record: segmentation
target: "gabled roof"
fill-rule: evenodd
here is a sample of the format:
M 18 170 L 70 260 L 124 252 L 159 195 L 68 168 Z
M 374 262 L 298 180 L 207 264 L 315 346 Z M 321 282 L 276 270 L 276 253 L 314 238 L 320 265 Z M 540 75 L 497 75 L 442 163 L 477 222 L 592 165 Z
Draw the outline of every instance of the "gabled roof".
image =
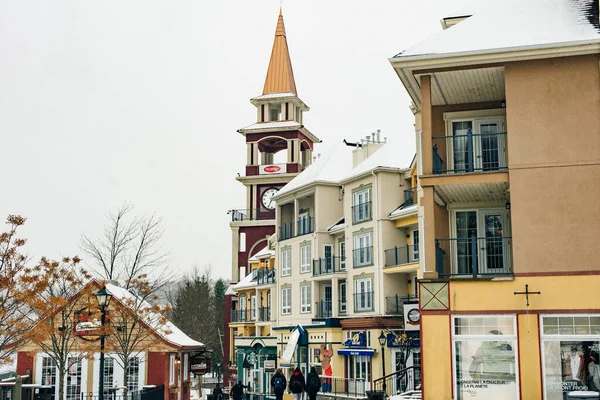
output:
M 349 181 L 377 169 L 386 169 L 402 171 L 408 170 L 414 157 L 414 149 L 403 144 L 401 140 L 391 140 L 345 175 L 341 180 L 342 183 Z
M 473 9 L 472 16 L 461 22 L 397 54 L 391 61 L 443 58 L 451 56 L 498 53 L 529 49 L 558 47 L 585 44 L 600 43 L 600 29 L 597 0 L 476 0 L 478 4 L 459 12 L 463 14 Z
M 292 93 L 297 95 L 297 93 L 290 56 L 286 36 L 285 28 L 281 9 L 280 11 L 270 61 L 263 90 L 263 95 L 274 93 Z
M 235 293 L 240 290 L 249 288 L 257 286 L 257 284 L 256 280 L 253 280 L 253 275 L 254 274 L 250 273 L 244 277 L 241 281 L 231 287 L 232 291 Z

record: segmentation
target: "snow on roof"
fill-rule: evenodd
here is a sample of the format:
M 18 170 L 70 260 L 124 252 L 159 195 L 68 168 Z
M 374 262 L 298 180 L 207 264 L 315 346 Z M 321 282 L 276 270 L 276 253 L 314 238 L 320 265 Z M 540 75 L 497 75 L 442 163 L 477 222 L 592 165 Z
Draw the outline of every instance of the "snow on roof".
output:
M 335 223 L 329 227 L 327 229 L 328 232 L 335 230 L 344 226 L 345 222 L 345 218 L 343 217 L 342 217 Z
M 251 273 L 247 275 L 241 280 L 241 281 L 232 287 L 232 289 L 235 293 L 239 290 L 248 288 L 253 287 L 257 285 L 257 281 L 253 281 L 253 274 Z
M 417 204 L 413 204 L 409 206 L 400 205 L 398 208 L 391 212 L 389 216 L 392 217 L 400 216 L 405 215 L 409 215 L 414 213 L 417 212 L 418 205 Z
M 316 160 L 308 167 L 286 185 L 277 193 L 277 197 L 316 182 L 337 184 L 341 178 L 352 170 L 352 152 L 353 148 L 346 146 L 342 141 L 328 154 L 322 156 Z
M 233 289 L 233 287 L 236 285 L 234 284 L 230 284 L 227 289 L 225 293 L 226 296 L 235 296 L 236 294 L 236 293 Z
M 518 48 L 543 47 L 600 42 L 600 30 L 597 8 L 593 8 L 595 0 L 511 0 L 493 1 L 487 0 L 481 5 L 471 5 L 472 8 L 464 7 L 457 13 L 470 14 L 467 10 L 473 9 L 471 17 L 398 54 L 394 58 L 429 55 L 433 57 L 456 53 L 492 53 L 510 51 Z
M 258 253 L 255 254 L 247 261 L 252 262 L 258 262 L 260 258 L 263 258 L 269 256 L 274 255 L 274 251 L 270 250 L 268 245 L 265 245 L 265 247 L 261 249 Z
M 11 356 L 11 362 L 4 363 L 0 363 L 0 374 L 8 374 L 16 371 L 16 355 Z
M 251 99 L 252 100 L 262 100 L 271 99 L 282 98 L 293 97 L 297 97 L 294 93 L 288 92 L 285 92 L 281 93 L 271 93 L 258 96 Z
M 204 344 L 192 339 L 171 322 L 162 323 L 158 315 L 153 313 L 149 313 L 144 322 L 149 326 L 166 341 L 177 346 L 186 347 L 204 347 Z M 114 297 L 120 301 L 124 306 L 130 306 L 132 301 L 149 308 L 150 304 L 141 299 L 126 289 L 109 283 L 106 286 L 107 291 Z
M 352 179 L 377 168 L 389 168 L 405 170 L 409 169 L 414 155 L 414 148 L 405 145 L 402 140 L 394 139 L 396 140 L 391 140 L 348 173 L 341 181 L 344 182 Z
M 256 123 L 240 129 L 240 131 L 260 130 L 264 129 L 283 128 L 290 128 L 295 127 L 299 128 L 303 125 L 295 121 L 272 121 L 270 122 L 264 122 Z

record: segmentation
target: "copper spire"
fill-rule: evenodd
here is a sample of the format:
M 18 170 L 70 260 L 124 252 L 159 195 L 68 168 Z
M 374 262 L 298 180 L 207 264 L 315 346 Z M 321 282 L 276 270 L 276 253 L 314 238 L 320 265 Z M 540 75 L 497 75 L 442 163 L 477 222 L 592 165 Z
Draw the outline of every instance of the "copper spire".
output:
M 271 57 L 263 90 L 263 94 L 290 92 L 297 95 L 296 87 L 293 72 L 286 36 L 283 18 L 281 10 L 280 10 Z

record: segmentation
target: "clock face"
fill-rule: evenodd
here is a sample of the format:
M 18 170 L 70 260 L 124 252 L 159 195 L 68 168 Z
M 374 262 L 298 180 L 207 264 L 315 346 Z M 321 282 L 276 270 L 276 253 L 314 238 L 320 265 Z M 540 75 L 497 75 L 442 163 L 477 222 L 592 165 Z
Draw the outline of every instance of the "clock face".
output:
M 265 209 L 270 210 L 274 210 L 275 208 L 275 204 L 273 200 L 273 196 L 278 192 L 278 189 L 272 188 L 270 188 L 263 192 L 262 199 L 262 204 Z
M 420 319 L 420 314 L 419 310 L 415 308 L 415 309 L 410 310 L 407 315 L 409 321 L 413 323 L 418 323 Z

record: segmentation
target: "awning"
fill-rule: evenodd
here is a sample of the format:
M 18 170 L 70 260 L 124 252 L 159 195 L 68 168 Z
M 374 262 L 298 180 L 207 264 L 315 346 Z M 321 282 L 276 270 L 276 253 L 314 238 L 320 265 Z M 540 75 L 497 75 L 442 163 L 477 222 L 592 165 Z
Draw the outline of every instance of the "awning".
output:
M 371 348 L 340 348 L 342 349 L 338 349 L 338 355 L 351 356 L 366 356 L 371 357 L 375 354 L 375 350 Z

